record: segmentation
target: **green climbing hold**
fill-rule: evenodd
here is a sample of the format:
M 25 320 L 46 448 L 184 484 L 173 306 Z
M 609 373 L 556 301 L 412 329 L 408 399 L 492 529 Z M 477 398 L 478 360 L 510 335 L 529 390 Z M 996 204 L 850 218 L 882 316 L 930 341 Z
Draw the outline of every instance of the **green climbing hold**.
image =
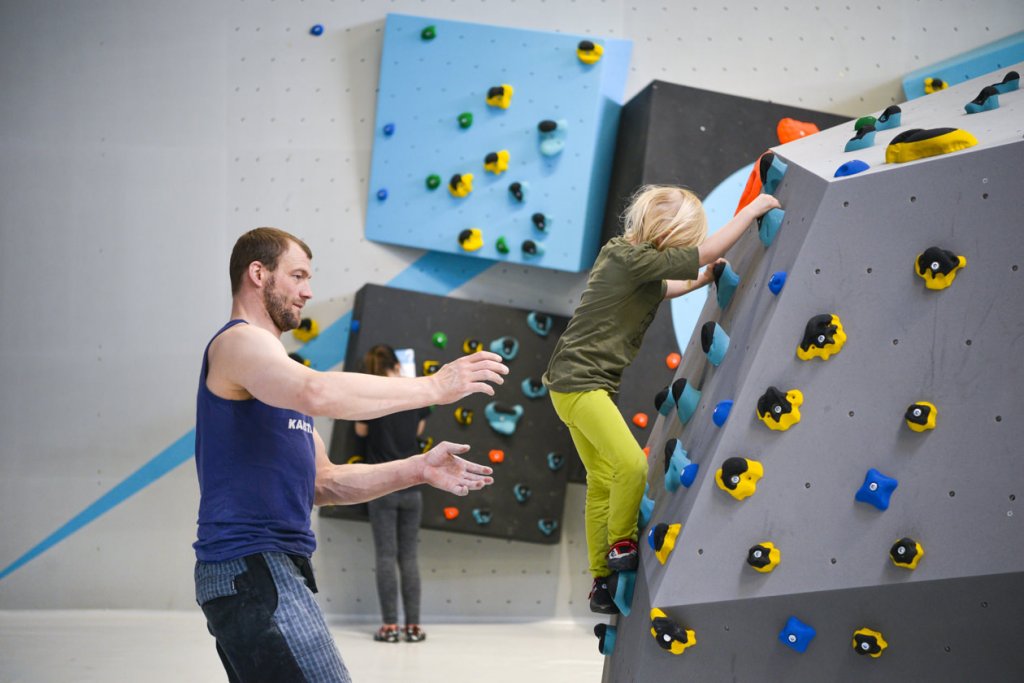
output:
M 429 190 L 433 190 L 437 189 L 440 185 L 441 181 L 440 177 L 436 174 L 430 174 L 426 179 L 426 185 Z
M 473 115 L 468 112 L 462 112 L 458 117 L 458 123 L 461 129 L 466 129 L 470 128 L 473 122 Z
M 499 253 L 504 254 L 509 254 L 510 249 L 506 240 L 504 236 L 500 236 L 496 242 L 496 248 Z
M 447 342 L 447 337 L 445 333 L 441 332 L 435 332 L 432 337 L 432 343 L 439 348 L 442 349 L 446 348 Z
M 863 116 L 856 120 L 854 128 L 858 131 L 867 126 L 875 126 L 877 119 L 873 116 L 869 115 L 867 116 Z
M 436 27 L 433 25 L 428 25 L 422 30 L 421 34 L 421 38 L 426 41 L 433 40 L 436 36 Z

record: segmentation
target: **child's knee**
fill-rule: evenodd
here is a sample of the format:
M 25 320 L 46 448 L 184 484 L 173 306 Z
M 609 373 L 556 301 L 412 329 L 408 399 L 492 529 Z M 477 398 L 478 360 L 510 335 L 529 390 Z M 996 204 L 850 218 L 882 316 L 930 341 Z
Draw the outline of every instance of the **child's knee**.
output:
M 638 484 L 642 485 L 646 480 L 648 472 L 648 464 L 646 459 L 641 452 L 638 456 L 634 457 L 625 458 L 619 472 L 619 478 L 623 483 Z

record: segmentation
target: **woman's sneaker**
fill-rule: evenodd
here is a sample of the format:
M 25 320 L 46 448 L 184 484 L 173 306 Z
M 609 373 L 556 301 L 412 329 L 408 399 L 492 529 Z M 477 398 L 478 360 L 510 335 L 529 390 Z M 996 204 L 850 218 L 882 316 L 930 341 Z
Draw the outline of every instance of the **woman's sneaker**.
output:
M 382 625 L 374 635 L 374 640 L 379 642 L 398 643 L 399 641 L 399 630 L 397 626 L 393 625 Z
M 426 639 L 426 633 L 417 625 L 409 625 L 405 627 L 405 640 L 408 642 L 420 642 Z
M 619 609 L 614 602 L 608 586 L 608 577 L 595 577 L 589 597 L 590 608 L 593 612 L 605 614 L 615 614 L 619 613 Z
M 636 542 L 630 539 L 625 539 L 619 541 L 612 545 L 607 555 L 607 564 L 609 569 L 614 572 L 629 571 L 633 571 L 637 569 L 638 565 L 638 550 Z

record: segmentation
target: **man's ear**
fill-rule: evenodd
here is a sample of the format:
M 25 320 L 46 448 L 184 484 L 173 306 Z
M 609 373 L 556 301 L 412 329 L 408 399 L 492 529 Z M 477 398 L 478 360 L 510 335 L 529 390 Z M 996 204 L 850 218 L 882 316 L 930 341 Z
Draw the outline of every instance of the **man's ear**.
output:
M 254 261 L 249 264 L 247 274 L 252 283 L 258 288 L 262 288 L 265 282 L 268 272 L 264 265 L 259 261 Z

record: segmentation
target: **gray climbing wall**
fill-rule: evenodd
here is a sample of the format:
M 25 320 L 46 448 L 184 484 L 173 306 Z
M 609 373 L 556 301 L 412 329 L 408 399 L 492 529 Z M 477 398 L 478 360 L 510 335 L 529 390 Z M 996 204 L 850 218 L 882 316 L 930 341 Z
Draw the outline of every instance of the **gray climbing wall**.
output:
M 849 123 L 776 149 L 789 168 L 776 192 L 787 214 L 770 248 L 751 229 L 728 255 L 743 282 L 725 311 L 710 297 L 699 322 L 717 321 L 732 339 L 728 353 L 717 369 L 709 364 L 695 334 L 677 373 L 702 390 L 699 408 L 684 427 L 675 416 L 659 419 L 652 429 L 650 487 L 656 503 L 651 523 L 682 523 L 681 535 L 663 566 L 644 541 L 632 615 L 618 618 L 616 647 L 605 668 L 605 681 L 678 680 L 796 681 L 1021 680 L 1024 652 L 1018 643 L 1024 600 L 1024 529 L 1017 496 L 1024 494 L 1024 403 L 1019 399 L 1024 348 L 1024 256 L 1019 205 L 1024 192 L 1024 90 L 1001 95 L 1000 109 L 967 116 L 962 107 L 1004 71 L 904 104 L 901 128 L 877 132 L 877 145 L 859 152 L 842 152 L 854 129 Z M 883 164 L 887 141 L 909 128 L 959 127 L 976 135 L 980 144 L 967 150 L 896 165 Z M 824 313 L 839 315 L 849 339 L 829 361 L 800 361 L 795 352 L 809 317 Z M 802 420 L 786 432 L 770 431 L 754 414 L 758 398 L 770 386 L 803 391 Z M 916 256 L 932 245 L 966 256 L 967 264 L 948 289 L 930 291 L 913 271 Z M 715 485 L 715 471 L 733 455 L 761 461 L 765 473 L 752 497 L 738 502 Z M 657 607 L 696 633 L 696 645 L 673 657 L 650 636 L 650 608 Z M 678 437 L 700 469 L 692 488 L 664 489 L 663 446 Z M 885 512 L 854 500 L 870 467 L 899 481 Z M 792 615 L 818 630 L 806 653 L 798 653 L 779 643 L 778 634 Z M 757 573 L 745 563 L 750 546 L 769 540 L 781 549 L 781 563 L 770 575 Z M 913 572 L 892 565 L 888 549 L 904 535 L 920 542 L 926 554 Z M 881 632 L 889 646 L 878 659 L 858 656 L 851 646 L 854 631 L 864 626 Z M 937 405 L 937 428 L 913 433 L 902 419 L 908 406 L 923 399 Z M 834 169 L 853 157 L 869 163 L 870 171 L 834 180 Z M 725 398 L 736 401 L 730 417 L 721 429 L 710 421 L 714 406 Z M 776 270 L 789 273 L 785 288 L 775 297 L 766 284 Z

